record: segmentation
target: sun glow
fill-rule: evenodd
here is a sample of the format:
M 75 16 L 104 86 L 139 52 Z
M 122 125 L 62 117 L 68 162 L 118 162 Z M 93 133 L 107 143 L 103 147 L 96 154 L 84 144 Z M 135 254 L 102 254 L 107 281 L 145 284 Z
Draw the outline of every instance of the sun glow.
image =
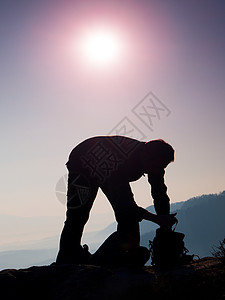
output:
M 114 31 L 100 28 L 95 29 L 91 29 L 87 32 L 84 33 L 80 40 L 79 44 L 79 48 L 80 56 L 86 63 L 90 65 L 90 64 L 98 66 L 102 66 L 111 65 L 117 62 L 121 59 L 122 53 L 123 44 L 120 35 L 115 32 Z

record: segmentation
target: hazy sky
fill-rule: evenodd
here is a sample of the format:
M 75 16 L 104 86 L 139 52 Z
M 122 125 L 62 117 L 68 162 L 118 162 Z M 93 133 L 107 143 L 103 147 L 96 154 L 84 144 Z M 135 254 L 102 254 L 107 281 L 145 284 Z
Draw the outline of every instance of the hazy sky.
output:
M 1 44 L 0 50 L 1 118 L 1 192 L 0 213 L 21 216 L 64 215 L 65 207 L 56 196 L 55 190 L 57 182 L 66 172 L 65 164 L 72 148 L 81 141 L 91 136 L 115 133 L 130 135 L 138 139 L 149 140 L 161 137 L 173 145 L 176 151 L 176 161 L 167 168 L 166 177 L 168 192 L 172 202 L 183 201 L 191 197 L 207 193 L 216 193 L 225 189 L 225 141 L 224 137 L 225 121 L 224 115 L 225 109 L 225 1 L 219 0 L 117 1 L 37 1 L 14 0 L 0 2 L 0 16 Z M 112 63 L 104 66 L 90 64 L 82 51 L 78 51 L 84 32 L 92 33 L 94 27 L 102 28 L 117 35 L 121 50 Z M 145 207 L 152 204 L 147 179 L 143 178 L 133 185 L 137 203 Z M 107 213 L 111 209 L 100 192 L 94 208 L 94 212 Z M 150 109 L 148 101 L 152 101 L 161 110 Z M 157 98 L 148 97 L 142 100 L 151 91 Z M 148 115 L 141 114 L 140 109 L 148 109 Z M 64 193 L 64 186 L 60 183 L 59 187 Z

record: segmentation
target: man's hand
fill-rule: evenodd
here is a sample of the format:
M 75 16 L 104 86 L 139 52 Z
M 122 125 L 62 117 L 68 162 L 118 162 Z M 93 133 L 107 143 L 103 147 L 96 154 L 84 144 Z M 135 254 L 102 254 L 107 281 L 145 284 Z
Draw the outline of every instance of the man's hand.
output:
M 171 229 L 174 224 L 178 222 L 177 218 L 175 217 L 177 213 L 173 213 L 175 214 L 163 215 L 156 215 L 156 219 L 155 223 L 159 225 L 161 227 L 167 229 Z
M 161 227 L 167 229 L 171 229 L 174 224 L 178 222 L 177 218 L 175 217 L 176 215 L 176 213 L 173 214 L 159 215 L 151 213 L 145 209 L 141 207 L 138 207 L 139 217 L 139 221 L 144 220 L 142 219 L 146 220 L 151 221 L 157 224 Z

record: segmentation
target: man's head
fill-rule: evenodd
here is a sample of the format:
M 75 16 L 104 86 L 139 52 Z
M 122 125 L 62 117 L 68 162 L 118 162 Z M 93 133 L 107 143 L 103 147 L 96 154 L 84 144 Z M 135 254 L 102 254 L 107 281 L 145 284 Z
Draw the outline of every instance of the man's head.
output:
M 145 152 L 142 160 L 143 162 L 144 170 L 146 174 L 147 172 L 159 169 L 164 169 L 169 163 L 174 161 L 174 152 L 175 152 L 171 145 L 170 145 L 163 140 L 159 139 L 157 140 L 153 140 L 145 143 Z

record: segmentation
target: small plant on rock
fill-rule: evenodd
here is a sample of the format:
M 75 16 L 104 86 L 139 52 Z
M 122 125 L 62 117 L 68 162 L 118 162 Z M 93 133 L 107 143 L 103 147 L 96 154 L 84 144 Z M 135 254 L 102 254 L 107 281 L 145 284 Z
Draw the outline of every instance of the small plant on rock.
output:
M 219 260 L 224 264 L 225 264 L 225 237 L 223 240 L 219 242 L 219 246 L 215 248 L 214 247 L 212 252 L 211 252 L 213 256 Z

